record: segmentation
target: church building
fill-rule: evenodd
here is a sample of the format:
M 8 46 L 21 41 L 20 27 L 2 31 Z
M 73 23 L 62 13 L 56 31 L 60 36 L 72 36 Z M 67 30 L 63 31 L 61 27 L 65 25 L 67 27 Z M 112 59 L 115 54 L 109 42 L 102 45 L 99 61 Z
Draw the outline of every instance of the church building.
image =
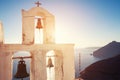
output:
M 4 39 L 4 27 L 2 24 L 2 20 L 0 23 L 0 80 L 12 80 L 13 78 L 13 61 L 16 59 L 20 60 L 21 63 L 18 64 L 18 72 L 16 75 L 16 76 L 18 79 L 21 73 L 23 72 L 20 72 L 25 70 L 21 70 L 26 66 L 23 67 L 21 66 L 24 65 L 26 64 L 22 63 L 22 59 L 23 61 L 28 58 L 30 59 L 30 72 L 29 74 L 30 80 L 75 80 L 75 75 L 74 56 L 74 44 L 56 44 L 55 41 L 55 19 L 54 15 L 47 11 L 46 9 L 42 8 L 39 2 L 35 2 L 37 6 L 32 8 L 28 10 L 24 10 L 24 9 L 21 10 L 22 14 L 22 43 L 20 44 L 5 44 Z M 14 55 L 18 52 L 20 52 L 21 51 L 30 53 L 30 56 L 26 56 L 20 57 L 22 56 L 14 57 Z M 47 70 L 51 70 L 53 74 L 49 77 L 50 75 L 49 71 Z M 40 43 L 37 42 L 41 41 L 40 42 Z M 52 76 L 52 79 L 49 78 L 51 78 Z M 24 76 L 23 79 L 24 80 Z M 27 77 L 27 74 L 26 75 Z

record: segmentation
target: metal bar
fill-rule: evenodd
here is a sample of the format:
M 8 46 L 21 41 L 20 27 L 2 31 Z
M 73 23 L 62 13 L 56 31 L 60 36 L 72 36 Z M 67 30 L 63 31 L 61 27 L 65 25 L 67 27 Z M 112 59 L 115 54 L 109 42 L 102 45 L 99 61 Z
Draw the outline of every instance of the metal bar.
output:
M 48 57 L 56 57 L 56 55 L 51 55 L 53 56 L 45 56 Z
M 28 58 L 32 58 L 32 56 L 27 56 L 23 57 L 19 56 L 20 57 L 14 57 L 11 59 L 23 59 Z

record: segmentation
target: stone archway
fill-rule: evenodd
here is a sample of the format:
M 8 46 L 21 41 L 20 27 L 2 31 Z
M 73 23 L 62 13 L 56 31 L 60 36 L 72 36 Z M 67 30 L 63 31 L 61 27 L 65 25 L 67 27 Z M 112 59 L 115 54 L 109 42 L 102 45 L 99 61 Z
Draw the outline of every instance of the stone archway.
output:
M 47 66 L 47 61 L 46 57 L 47 53 L 52 51 L 54 54 L 54 63 L 53 61 L 54 67 L 54 71 L 55 69 L 54 74 L 54 79 L 52 80 L 63 80 L 64 75 L 63 66 L 63 53 L 59 50 L 48 50 L 44 49 L 46 50 L 36 50 L 32 52 L 32 58 L 31 65 L 32 63 L 31 68 L 31 73 L 32 77 L 31 75 L 31 80 L 40 80 L 38 79 L 45 80 L 49 80 L 47 77 L 47 68 L 46 70 Z
M 43 44 L 43 34 L 44 22 L 45 22 L 43 17 L 41 16 L 35 16 L 34 23 L 34 33 L 35 31 L 34 36 L 34 43 L 37 44 Z M 39 24 L 39 25 L 38 26 L 38 24 Z
M 48 50 L 48 51 L 46 51 L 46 66 L 47 66 L 47 62 L 50 56 L 51 58 L 54 66 L 54 68 L 51 68 L 51 72 L 53 72 L 50 75 L 49 68 L 47 68 L 47 80 L 63 80 L 63 76 L 64 76 L 64 70 L 63 70 L 63 54 L 61 50 Z M 49 76 L 49 77 L 48 77 Z M 49 79 L 48 79 L 49 78 Z
M 51 50 L 47 52 L 46 55 L 46 68 L 47 76 L 47 80 L 55 80 L 55 52 L 52 50 Z
M 17 51 L 13 53 L 13 56 L 12 56 L 12 80 L 17 80 L 17 78 L 15 78 L 15 75 L 17 73 L 17 70 L 18 70 L 18 63 L 21 59 L 20 57 L 23 57 L 23 59 L 25 61 L 25 64 L 26 64 L 26 71 L 27 71 L 27 73 L 29 74 L 29 76 L 23 79 L 32 80 L 30 79 L 30 68 L 32 68 L 30 67 L 31 66 L 31 59 L 29 57 L 31 57 L 31 55 L 29 51 Z M 27 58 L 28 57 L 28 58 Z

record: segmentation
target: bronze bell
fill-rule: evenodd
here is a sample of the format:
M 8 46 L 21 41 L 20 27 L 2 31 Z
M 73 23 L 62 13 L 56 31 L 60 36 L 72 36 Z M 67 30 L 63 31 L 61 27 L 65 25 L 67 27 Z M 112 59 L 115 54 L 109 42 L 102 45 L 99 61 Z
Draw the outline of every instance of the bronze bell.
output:
M 29 76 L 29 74 L 27 73 L 25 61 L 22 59 L 18 62 L 17 72 L 14 77 L 17 78 L 24 78 Z
M 53 62 L 52 64 L 52 59 L 50 58 L 48 59 L 48 63 L 47 67 L 52 68 L 50 67 L 54 67 Z
M 43 28 L 42 25 L 41 18 L 38 18 L 37 24 L 36 28 L 39 29 Z

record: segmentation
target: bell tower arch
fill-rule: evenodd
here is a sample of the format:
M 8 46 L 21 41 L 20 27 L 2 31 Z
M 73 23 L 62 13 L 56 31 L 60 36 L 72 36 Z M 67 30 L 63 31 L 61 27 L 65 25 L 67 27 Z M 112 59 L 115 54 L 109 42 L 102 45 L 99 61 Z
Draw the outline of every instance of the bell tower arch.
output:
M 35 42 L 35 38 L 34 33 L 35 35 L 35 28 L 34 30 L 35 25 L 35 21 L 34 21 L 36 16 L 40 16 L 40 17 L 42 20 L 43 37 L 43 44 L 54 44 L 55 42 L 55 33 L 54 20 L 54 16 L 46 10 L 38 5 L 41 5 L 37 3 L 36 2 L 37 6 L 35 7 L 34 7 L 27 11 L 23 9 L 22 12 L 22 44 L 34 44 Z

